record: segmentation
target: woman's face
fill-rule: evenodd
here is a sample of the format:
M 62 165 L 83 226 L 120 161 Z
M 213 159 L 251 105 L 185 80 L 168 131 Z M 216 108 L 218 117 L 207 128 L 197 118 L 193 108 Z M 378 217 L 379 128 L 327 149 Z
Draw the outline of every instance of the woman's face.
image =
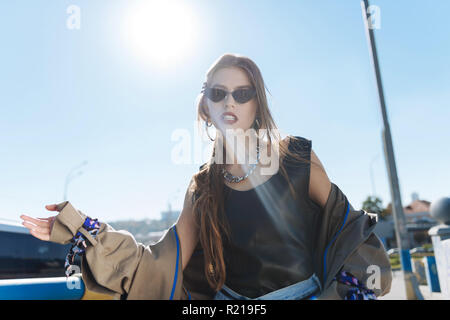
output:
M 242 104 L 237 103 L 231 94 L 227 94 L 225 98 L 218 102 L 214 102 L 205 97 L 208 109 L 213 125 L 225 135 L 227 129 L 243 129 L 245 131 L 250 128 L 251 128 L 254 122 L 257 110 L 257 100 L 256 96 L 247 102 Z M 243 86 L 252 87 L 246 73 L 241 69 L 237 67 L 229 67 L 225 68 L 222 68 L 216 71 L 209 86 L 212 88 L 218 87 L 227 91 L 232 92 L 238 88 Z

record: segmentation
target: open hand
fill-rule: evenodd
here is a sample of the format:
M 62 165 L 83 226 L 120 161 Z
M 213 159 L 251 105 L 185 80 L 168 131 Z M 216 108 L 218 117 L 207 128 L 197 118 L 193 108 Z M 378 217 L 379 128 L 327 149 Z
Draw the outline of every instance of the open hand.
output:
M 48 218 L 36 218 L 30 217 L 26 215 L 22 215 L 19 217 L 23 220 L 22 225 L 29 229 L 31 235 L 41 240 L 48 241 L 50 240 L 51 231 L 52 231 L 53 224 L 57 216 L 53 216 Z M 59 212 L 56 204 L 52 204 L 50 205 L 46 205 L 45 208 L 50 211 L 55 211 Z

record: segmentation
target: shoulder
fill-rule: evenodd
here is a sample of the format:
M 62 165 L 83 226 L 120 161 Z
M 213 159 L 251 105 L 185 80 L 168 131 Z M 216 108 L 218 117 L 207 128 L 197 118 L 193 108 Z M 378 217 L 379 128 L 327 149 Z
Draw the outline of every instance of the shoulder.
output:
M 323 208 L 327 201 L 329 194 L 331 190 L 331 182 L 328 177 L 325 169 L 323 165 L 315 152 L 311 148 L 311 162 L 310 171 L 309 192 L 309 196 L 311 200 L 312 200 Z
M 312 141 L 311 140 L 301 136 L 296 136 L 288 135 L 284 140 L 289 144 L 289 148 L 291 151 L 298 152 L 304 152 L 309 153 L 311 149 L 312 145 Z
M 328 199 L 329 194 L 331 190 L 331 182 L 328 177 L 325 168 L 317 155 L 312 148 L 312 140 L 302 136 L 295 136 L 289 135 L 283 140 L 289 144 L 288 147 L 290 151 L 294 152 L 310 162 L 309 169 L 309 175 L 308 194 L 310 199 L 321 207 L 324 207 Z
M 305 138 L 300 136 L 296 136 L 288 135 L 280 141 L 280 148 L 283 143 L 283 148 L 288 152 L 284 154 L 284 163 L 289 169 L 290 167 L 297 168 L 301 167 L 306 168 L 306 162 L 298 160 L 298 157 L 307 161 L 307 163 L 310 159 L 311 140 Z

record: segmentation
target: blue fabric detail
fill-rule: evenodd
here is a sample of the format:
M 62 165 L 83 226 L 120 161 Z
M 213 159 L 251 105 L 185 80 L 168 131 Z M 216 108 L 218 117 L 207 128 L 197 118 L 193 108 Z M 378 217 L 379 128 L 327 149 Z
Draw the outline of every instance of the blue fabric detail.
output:
M 352 287 L 347 292 L 343 300 L 378 300 L 373 290 L 368 289 L 364 284 L 360 282 L 360 280 L 350 273 L 346 271 L 342 271 L 335 276 L 334 280 L 342 284 Z
M 175 235 L 177 246 L 177 256 L 176 260 L 175 273 L 174 278 L 173 285 L 170 297 L 170 300 L 172 300 L 174 295 L 176 285 L 177 281 L 178 272 L 179 256 L 179 241 L 176 229 L 176 226 L 173 227 L 173 228 Z
M 70 276 L 76 272 L 74 264 L 74 260 L 76 255 L 81 256 L 85 254 L 85 250 L 87 246 L 88 241 L 86 240 L 84 235 L 79 231 L 75 235 L 71 240 L 72 245 L 70 249 L 68 254 L 66 255 L 64 267 L 66 277 Z M 95 239 L 100 228 L 100 224 L 97 219 L 91 219 L 90 217 L 86 217 L 85 221 L 81 227 L 87 231 Z
M 324 255 L 324 267 L 323 271 L 324 283 L 325 284 L 327 276 L 326 271 L 326 258 L 328 250 L 331 245 L 335 240 L 343 228 L 346 222 L 348 216 L 349 210 L 349 203 L 348 201 L 347 208 L 347 209 L 345 217 L 340 229 L 339 230 L 335 235 L 326 248 Z

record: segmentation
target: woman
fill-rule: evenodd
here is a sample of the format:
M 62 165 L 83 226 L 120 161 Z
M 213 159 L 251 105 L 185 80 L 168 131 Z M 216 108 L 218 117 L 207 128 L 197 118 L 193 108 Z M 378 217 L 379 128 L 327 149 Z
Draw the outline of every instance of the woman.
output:
M 74 254 L 82 255 L 82 277 L 88 289 L 128 299 L 335 299 L 373 299 L 390 291 L 391 270 L 383 245 L 373 232 L 375 222 L 367 212 L 354 210 L 343 193 L 330 181 L 317 155 L 311 150 L 311 140 L 291 136 L 281 139 L 268 107 L 263 79 L 259 69 L 253 61 L 241 55 L 225 54 L 218 59 L 208 71 L 198 102 L 198 119 L 205 122 L 206 130 L 213 125 L 216 129 L 213 153 L 209 159 L 192 178 L 187 189 L 183 209 L 176 224 L 165 233 L 158 243 L 148 246 L 136 242 L 132 235 L 124 231 L 116 231 L 107 224 L 92 220 L 68 202 L 45 206 L 49 211 L 59 211 L 58 215 L 45 219 L 37 219 L 22 215 L 23 223 L 36 238 L 61 243 L 74 243 L 66 261 L 68 276 Z M 366 284 L 371 276 L 366 269 L 375 265 L 376 277 L 371 290 Z

